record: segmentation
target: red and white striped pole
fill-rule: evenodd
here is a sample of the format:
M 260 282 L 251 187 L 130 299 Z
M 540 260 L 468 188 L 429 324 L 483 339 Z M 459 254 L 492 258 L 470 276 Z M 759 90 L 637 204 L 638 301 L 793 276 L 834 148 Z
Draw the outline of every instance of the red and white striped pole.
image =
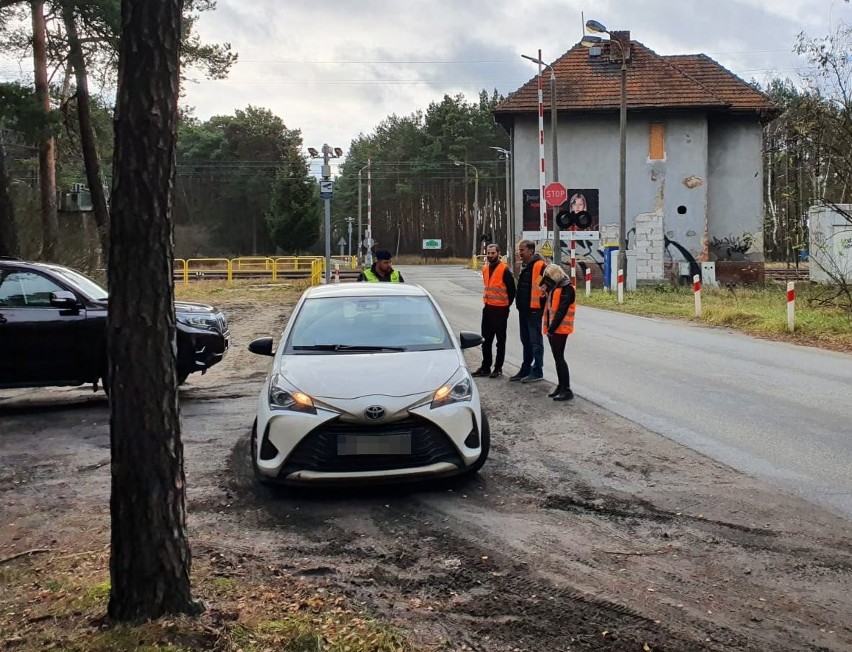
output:
M 543 117 L 544 113 L 543 104 L 542 69 L 542 58 L 541 49 L 538 52 L 538 80 L 537 85 L 538 91 L 538 113 L 540 162 L 539 173 L 540 199 L 540 237 L 543 241 L 548 239 L 547 222 L 547 211 L 544 190 L 546 182 L 545 175 L 544 122 Z
M 693 277 L 693 288 L 695 300 L 695 316 L 700 317 L 702 312 L 701 293 L 701 285 L 700 276 L 696 274 Z
M 618 269 L 617 276 L 617 303 L 622 304 L 624 300 L 624 272 L 622 269 Z
M 591 269 L 587 266 L 585 273 L 585 293 L 587 297 L 591 295 Z
M 340 284 L 339 267 L 339 263 L 335 263 L 334 268 L 334 281 L 332 281 L 336 284 Z
M 795 328 L 795 282 L 791 281 L 787 283 L 787 324 L 789 332 L 794 332 Z
M 572 286 L 576 288 L 576 241 L 574 235 L 575 230 L 576 232 L 576 226 L 572 226 L 571 229 L 570 254 L 571 276 L 571 282 Z
M 371 208 L 372 204 L 371 199 L 371 157 L 368 155 L 367 170 L 367 232 L 366 237 L 368 245 L 366 265 L 371 266 L 373 262 L 372 251 L 372 247 L 373 243 L 372 239 L 371 216 Z

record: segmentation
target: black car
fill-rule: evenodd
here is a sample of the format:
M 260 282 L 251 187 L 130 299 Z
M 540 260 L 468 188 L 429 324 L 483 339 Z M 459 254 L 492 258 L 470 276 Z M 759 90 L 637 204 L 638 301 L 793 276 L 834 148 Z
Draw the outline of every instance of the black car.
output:
M 107 291 L 92 279 L 72 269 L 58 265 L 1 258 L 0 263 L 0 388 L 93 384 L 96 388 L 99 379 L 105 378 L 107 369 L 106 344 Z M 191 372 L 204 372 L 222 359 L 229 345 L 229 329 L 224 313 L 211 306 L 197 303 L 175 302 L 177 326 L 177 371 L 179 383 L 183 383 Z

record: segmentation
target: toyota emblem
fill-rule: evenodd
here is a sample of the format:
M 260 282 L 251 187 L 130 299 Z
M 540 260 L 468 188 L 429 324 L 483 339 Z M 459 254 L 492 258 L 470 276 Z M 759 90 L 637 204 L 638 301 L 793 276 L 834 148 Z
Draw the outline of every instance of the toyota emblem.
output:
M 365 409 L 364 414 L 365 417 L 370 420 L 375 421 L 382 419 L 385 415 L 385 410 L 382 406 L 374 405 Z

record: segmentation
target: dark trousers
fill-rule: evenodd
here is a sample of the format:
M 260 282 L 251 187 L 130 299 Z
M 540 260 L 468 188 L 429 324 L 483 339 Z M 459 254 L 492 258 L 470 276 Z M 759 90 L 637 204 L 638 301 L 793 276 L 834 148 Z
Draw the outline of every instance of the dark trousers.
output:
M 495 371 L 502 371 L 505 354 L 507 334 L 507 325 L 510 309 L 508 305 L 504 307 L 487 305 L 483 306 L 481 333 L 484 340 L 482 346 L 482 354 L 483 358 L 481 368 L 490 372 L 492 364 L 492 345 L 496 336 L 496 359 L 493 367 Z
M 542 372 L 543 368 L 543 355 L 544 351 L 543 336 L 541 329 L 542 311 L 519 311 L 519 325 L 520 337 L 523 350 L 523 361 L 519 373 L 528 375 L 531 371 Z
M 570 375 L 568 365 L 565 359 L 565 351 L 567 343 L 568 335 L 564 334 L 554 334 L 548 338 L 550 343 L 550 347 L 556 367 L 558 382 L 558 386 L 564 389 L 570 389 Z

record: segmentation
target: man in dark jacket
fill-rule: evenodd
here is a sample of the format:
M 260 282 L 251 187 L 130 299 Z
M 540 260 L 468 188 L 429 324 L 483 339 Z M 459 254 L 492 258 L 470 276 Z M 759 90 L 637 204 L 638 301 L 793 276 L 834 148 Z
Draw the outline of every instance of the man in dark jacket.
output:
M 363 270 L 359 275 L 357 281 L 376 282 L 404 282 L 402 276 L 398 271 L 393 269 L 392 262 L 392 255 L 389 250 L 382 249 L 378 249 L 375 254 L 376 259 L 372 266 L 368 269 Z
M 499 247 L 495 244 L 489 244 L 486 251 L 487 262 L 483 270 L 483 306 L 481 332 L 484 339 L 482 346 L 482 365 L 471 374 L 476 377 L 485 377 L 498 378 L 502 376 L 502 368 L 505 356 L 507 325 L 511 305 L 514 300 L 516 291 L 514 278 L 510 269 L 500 258 Z M 492 345 L 496 336 L 496 356 L 492 372 Z
M 518 278 L 515 303 L 519 316 L 519 326 L 521 343 L 523 348 L 523 361 L 519 372 L 508 379 L 511 381 L 521 381 L 525 383 L 536 382 L 543 379 L 543 358 L 544 350 L 541 326 L 542 312 L 540 281 L 547 263 L 541 255 L 535 252 L 535 243 L 529 240 L 521 240 L 518 245 L 518 254 L 521 260 L 521 269 Z

